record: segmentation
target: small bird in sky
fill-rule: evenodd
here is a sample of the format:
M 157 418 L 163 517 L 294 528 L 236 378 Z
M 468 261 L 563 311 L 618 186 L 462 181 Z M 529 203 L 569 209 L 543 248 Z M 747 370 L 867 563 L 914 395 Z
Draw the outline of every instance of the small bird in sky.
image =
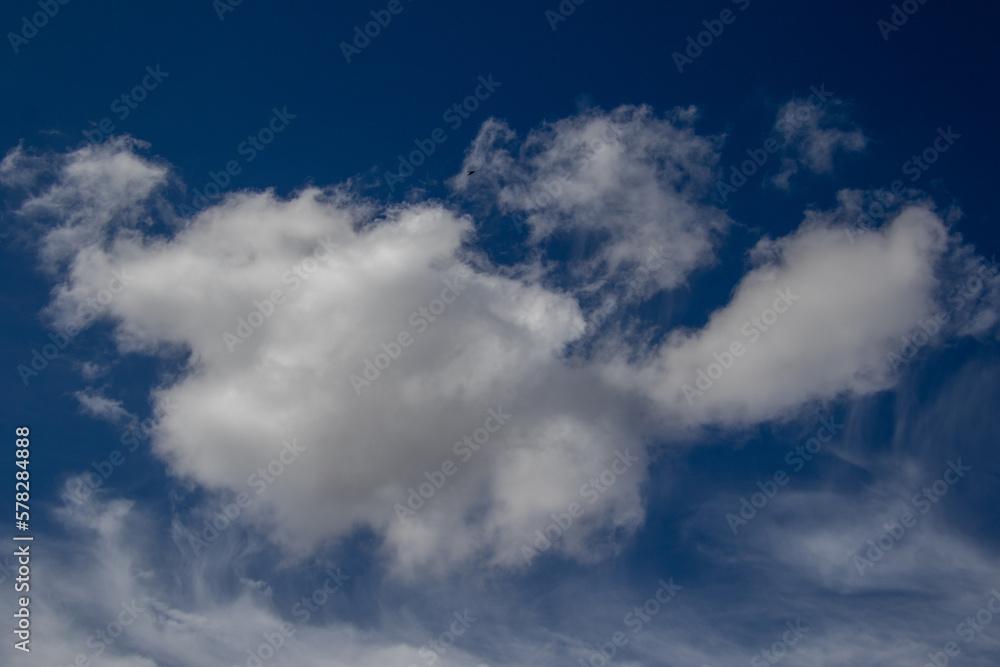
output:
M 471 170 L 470 172 L 469 170 L 467 175 L 471 175 L 475 173 L 475 170 Z

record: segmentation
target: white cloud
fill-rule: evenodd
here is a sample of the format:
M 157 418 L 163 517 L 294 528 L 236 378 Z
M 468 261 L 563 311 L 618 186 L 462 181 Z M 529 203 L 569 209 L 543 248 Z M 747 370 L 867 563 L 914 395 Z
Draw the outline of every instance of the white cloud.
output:
M 119 423 L 132 417 L 120 400 L 111 399 L 92 389 L 86 389 L 74 393 L 82 408 L 87 414 L 116 423 Z
M 573 289 L 585 292 L 608 287 L 644 262 L 650 248 L 669 247 L 672 257 L 667 267 L 655 273 L 646 290 L 677 288 L 693 270 L 715 263 L 714 248 L 730 221 L 720 209 L 700 203 L 712 182 L 721 139 L 697 135 L 692 126 L 697 115 L 694 109 L 676 110 L 666 118 L 657 118 L 649 107 L 624 106 L 607 113 L 595 109 L 548 124 L 529 133 L 522 143 L 505 123 L 487 120 L 467 153 L 462 169 L 476 170 L 474 177 L 457 176 L 450 181 L 456 191 L 499 208 L 500 212 L 524 214 L 531 229 L 531 243 L 535 246 L 569 237 L 573 244 L 571 261 L 557 266 L 573 275 Z
M 202 213 L 168 242 L 125 231 L 80 249 L 50 309 L 58 327 L 75 320 L 79 301 L 107 283 L 113 269 L 130 278 L 127 285 L 106 308 L 121 352 L 190 351 L 185 374 L 157 397 L 180 406 L 159 418 L 153 445 L 175 474 L 213 489 L 253 492 L 248 481 L 255 471 L 281 455 L 283 440 L 293 440 L 306 449 L 249 511 L 292 554 L 304 556 L 328 539 L 347 535 L 360 522 L 380 530 L 403 570 L 437 561 L 442 552 L 455 560 L 514 549 L 550 511 L 565 510 L 567 499 L 617 447 L 640 444 L 620 420 L 613 435 L 596 427 L 601 420 L 616 421 L 614 401 L 590 415 L 584 403 L 601 405 L 599 381 L 589 370 L 564 368 L 558 354 L 582 324 L 575 300 L 542 287 L 475 271 L 461 260 L 461 241 L 472 232 L 469 221 L 437 206 L 415 205 L 388 210 L 377 224 L 358 226 L 367 210 L 346 197 L 310 188 L 286 202 L 269 194 L 239 195 Z M 399 525 L 393 505 L 406 499 L 408 488 L 425 481 L 424 472 L 455 456 L 451 444 L 480 425 L 490 407 L 515 415 L 490 447 L 442 492 L 453 497 L 422 510 L 412 527 Z M 370 386 L 352 384 L 351 376 L 364 377 L 366 360 L 373 360 L 404 331 L 412 340 Z M 526 462 L 552 457 L 574 463 L 560 468 L 565 493 L 557 495 L 540 487 Z M 635 487 L 624 484 L 603 499 L 602 508 L 634 517 L 638 503 Z M 226 342 L 224 334 L 237 334 L 239 317 L 257 323 L 255 316 L 265 321 L 245 342 Z M 559 409 L 542 399 L 557 385 L 580 397 Z M 277 289 L 284 291 L 277 304 L 259 306 L 269 317 L 250 314 Z M 437 300 L 451 281 L 460 293 L 447 306 Z M 557 424 L 585 437 L 550 438 Z M 489 508 L 481 524 L 469 521 L 480 506 Z M 72 223 L 99 230 L 102 217 Z M 613 512 L 594 524 L 618 520 Z M 309 259 L 317 249 L 326 259 Z M 511 512 L 513 502 L 526 508 Z
M 34 659 L 44 664 L 84 664 L 81 654 L 92 663 L 121 667 L 153 667 L 157 665 L 187 665 L 191 667 L 219 667 L 245 663 L 267 643 L 266 634 L 281 646 L 262 662 L 269 665 L 304 665 L 308 667 L 373 667 L 418 663 L 418 651 L 430 636 L 420 624 L 399 620 L 389 631 L 363 630 L 347 622 L 307 623 L 292 613 L 292 603 L 279 609 L 268 583 L 232 575 L 245 569 L 245 550 L 209 552 L 198 566 L 178 561 L 175 553 L 165 552 L 155 520 L 132 502 L 97 498 L 88 511 L 59 511 L 69 536 L 61 548 L 34 553 L 31 561 L 33 581 L 47 580 L 49 586 L 32 587 L 31 614 L 34 631 L 30 648 Z M 478 663 L 468 652 L 473 643 L 465 641 L 439 657 L 442 667 L 460 667 Z M 0 660 L 12 665 L 20 654 L 8 640 L 0 649 Z M 220 571 L 237 581 L 233 590 L 219 590 Z M 7 595 L 0 603 L 4 615 L 12 616 L 16 599 Z M 300 591 L 302 596 L 311 596 L 323 580 Z M 281 643 L 274 636 L 283 626 L 289 631 Z M 342 589 L 330 594 L 344 598 Z
M 947 247 L 947 231 L 942 222 L 926 208 L 908 208 L 880 233 L 873 233 L 852 244 L 839 226 L 820 216 L 814 216 L 796 232 L 771 245 L 779 257 L 758 266 L 744 276 L 727 305 L 713 313 L 702 330 L 674 330 L 650 357 L 631 364 L 623 361 L 608 364 L 604 373 L 620 385 L 652 396 L 671 419 L 690 424 L 722 423 L 739 424 L 770 420 L 811 401 L 829 399 L 844 393 L 864 394 L 888 388 L 895 382 L 885 355 L 898 349 L 898 338 L 908 332 L 919 318 L 935 310 L 936 267 Z M 713 377 L 701 378 L 699 371 Z
M 802 166 L 814 173 L 821 174 L 832 172 L 833 158 L 838 151 L 859 152 L 867 146 L 867 139 L 860 129 L 845 130 L 834 126 L 842 121 L 837 109 L 842 104 L 835 98 L 824 102 L 826 106 L 800 99 L 792 99 L 780 108 L 774 127 L 782 138 L 782 145 L 787 155 L 783 160 L 781 172 L 772 179 L 773 184 L 788 190 L 790 179 Z
M 39 194 L 22 203 L 19 212 L 29 220 L 52 222 L 45 234 L 40 256 L 46 268 L 52 269 L 75 256 L 79 250 L 100 241 L 109 226 L 134 225 L 145 210 L 151 193 L 166 182 L 168 172 L 165 166 L 140 157 L 133 151 L 149 147 L 146 143 L 127 137 L 117 137 L 103 144 L 93 144 L 64 155 L 33 156 L 18 148 L 8 153 L 0 167 L 0 181 L 9 186 L 24 186 L 46 180 L 55 181 Z
M 522 567 L 521 546 L 582 496 L 581 488 L 626 448 L 645 462 L 648 442 L 668 440 L 681 428 L 713 423 L 744 424 L 787 416 L 806 403 L 889 388 L 895 381 L 884 358 L 894 341 L 934 305 L 935 267 L 948 246 L 948 230 L 930 210 L 911 206 L 884 229 L 851 243 L 832 215 L 810 214 L 800 230 L 773 243 L 778 259 L 756 266 L 700 331 L 675 330 L 655 349 L 636 343 L 647 335 L 605 334 L 593 360 L 563 355 L 585 323 L 579 301 L 642 262 L 651 243 L 663 244 L 673 263 L 646 285 L 644 294 L 683 285 L 692 271 L 716 261 L 712 246 L 727 222 L 722 212 L 698 203 L 711 186 L 717 140 L 695 134 L 690 110 L 659 120 L 646 108 L 622 108 L 608 114 L 591 111 L 530 134 L 516 156 L 506 146 L 514 137 L 502 123 L 488 122 L 465 160 L 478 171 L 472 201 L 530 213 L 535 253 L 511 272 L 493 266 L 476 252 L 473 221 L 437 202 L 413 202 L 382 209 L 335 189 L 308 188 L 283 201 L 271 193 L 237 193 L 200 213 L 167 239 L 142 232 L 169 169 L 138 156 L 131 140 L 79 151 L 66 159 L 55 184 L 20 207 L 25 217 L 52 219 L 42 255 L 68 261 L 48 312 L 58 325 L 79 324 L 79 304 L 108 285 L 117 272 L 128 281 L 104 309 L 120 352 L 185 357 L 182 373 L 155 393 L 153 450 L 176 476 L 227 498 L 244 491 L 255 499 L 245 515 L 292 558 L 304 558 L 362 526 L 374 528 L 397 575 L 415 577 L 474 560 L 502 567 Z M 560 539 L 553 551 L 584 561 L 616 551 L 643 520 L 644 462 L 605 491 Z M 446 459 L 460 460 L 452 445 L 482 426 L 488 410 L 501 408 L 513 417 L 407 524 L 393 510 Z M 747 342 L 740 327 L 772 306 L 777 289 L 795 294 L 794 305 L 691 406 L 681 390 L 735 341 Z M 602 242 L 573 265 L 568 283 L 558 287 L 546 265 L 544 240 L 563 231 L 596 235 Z M 561 174 L 565 180 L 547 205 L 537 203 L 548 181 Z M 255 496 L 264 470 L 274 461 L 280 472 Z M 581 158 L 580 148 L 604 134 L 603 148 Z M 285 440 L 304 448 L 292 461 L 282 460 Z M 89 399 L 91 407 L 110 415 L 114 405 Z
M 32 560 L 33 575 L 49 583 L 32 596 L 32 619 L 49 630 L 46 641 L 31 645 L 37 659 L 49 664 L 71 664 L 79 654 L 124 667 L 178 664 L 205 667 L 242 664 L 287 622 L 293 631 L 263 664 L 346 667 L 427 664 L 423 648 L 452 622 L 451 608 L 476 618 L 468 633 L 434 661 L 444 667 L 522 667 L 585 660 L 616 631 L 626 632 L 630 656 L 620 655 L 622 665 L 651 664 L 666 654 L 697 665 L 746 664 L 752 656 L 782 637 L 788 620 L 808 629 L 782 662 L 802 667 L 829 663 L 902 667 L 955 639 L 955 625 L 984 606 L 999 573 L 989 555 L 942 529 L 943 517 L 910 535 L 862 581 L 833 545 L 846 543 L 883 519 L 874 503 L 823 490 L 798 492 L 786 488 L 734 544 L 723 550 L 686 530 L 677 539 L 699 546 L 702 560 L 726 564 L 737 582 L 680 577 L 668 571 L 639 577 L 638 583 L 589 571 L 548 590 L 545 605 L 537 605 L 537 587 L 506 594 L 491 587 L 448 597 L 444 613 L 388 591 L 374 618 L 360 624 L 333 612 L 365 604 L 372 592 L 343 567 L 335 570 L 348 577 L 347 590 L 337 590 L 305 621 L 293 611 L 296 601 L 322 587 L 324 575 L 307 568 L 291 580 L 268 573 L 264 582 L 247 576 L 256 547 L 230 532 L 221 538 L 227 544 L 193 562 L 178 558 L 140 504 L 100 497 L 88 511 L 60 514 L 69 535 L 65 545 L 38 553 Z M 657 593 L 661 578 L 681 586 L 674 599 L 650 616 L 627 615 Z M 135 619 L 107 646 L 97 636 L 130 608 Z M 960 644 L 969 658 L 987 649 L 997 629 L 990 624 L 975 645 Z M 716 506 L 691 520 L 716 524 L 728 534 Z M 13 660 L 14 650 L 8 641 L 0 649 L 2 659 Z M 14 602 L 10 596 L 0 601 L 2 613 L 12 613 Z M 292 590 L 274 591 L 270 580 L 282 580 Z

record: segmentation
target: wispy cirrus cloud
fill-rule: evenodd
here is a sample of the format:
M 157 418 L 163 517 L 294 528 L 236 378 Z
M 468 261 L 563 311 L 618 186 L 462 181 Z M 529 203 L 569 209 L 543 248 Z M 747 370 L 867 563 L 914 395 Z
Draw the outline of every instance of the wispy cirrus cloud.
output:
M 111 268 L 133 277 L 103 312 L 120 355 L 146 355 L 175 365 L 160 386 L 150 388 L 156 416 L 150 444 L 195 518 L 210 521 L 291 438 L 308 448 L 309 465 L 288 465 L 212 546 L 185 564 L 185 594 L 174 596 L 155 576 L 111 579 L 114 596 L 148 600 L 153 610 L 111 652 L 126 664 L 145 665 L 154 656 L 200 666 L 232 661 L 289 617 L 280 594 L 238 566 L 241 577 L 220 580 L 230 565 L 264 557 L 292 572 L 363 542 L 383 585 L 413 595 L 416 581 L 525 576 L 562 559 L 589 566 L 641 540 L 651 512 L 650 489 L 671 485 L 651 476 L 664 457 L 683 459 L 694 434 L 716 428 L 736 435 L 768 423 L 791 423 L 825 403 L 863 404 L 907 381 L 885 361 L 916 321 L 948 299 L 942 287 L 978 268 L 973 251 L 927 201 L 910 200 L 880 227 L 855 240 L 842 233 L 851 213 L 849 192 L 832 211 L 807 211 L 799 228 L 777 239 L 763 238 L 727 300 L 694 326 L 646 320 L 623 308 L 621 325 L 591 330 L 595 354 L 574 355 L 591 303 L 615 297 L 614 284 L 638 270 L 655 242 L 668 259 L 638 285 L 629 308 L 692 284 L 694 273 L 712 268 L 730 219 L 707 201 L 716 170 L 720 138 L 698 135 L 694 108 L 657 117 L 647 108 L 625 107 L 608 113 L 591 110 L 532 131 L 522 143 L 502 121 L 487 121 L 465 158 L 481 178 L 450 181 L 466 210 L 434 199 L 385 206 L 337 188 L 307 187 L 282 199 L 271 192 L 237 192 L 180 223 L 169 237 L 150 232 L 168 183 L 169 167 L 142 155 L 129 139 L 27 162 L 18 148 L 4 161 L 16 186 L 54 180 L 24 194 L 17 212 L 42 231 L 40 253 L 57 280 L 48 314 L 57 326 L 72 320 L 81 300 L 106 285 Z M 885 514 L 875 501 L 841 491 L 788 491 L 773 503 L 746 536 L 750 556 L 705 543 L 698 547 L 718 562 L 736 562 L 782 592 L 764 617 L 747 590 L 733 616 L 753 634 L 733 635 L 710 621 L 723 593 L 719 586 L 679 581 L 686 589 L 621 653 L 622 664 L 643 664 L 670 647 L 680 659 L 707 663 L 748 660 L 762 649 L 756 643 L 803 616 L 813 633 L 786 658 L 787 664 L 812 664 L 833 652 L 852 664 L 901 664 L 926 646 L 921 636 L 939 618 L 922 608 L 912 632 L 892 623 L 883 626 L 903 639 L 887 648 L 848 615 L 846 602 L 821 623 L 813 621 L 833 590 L 857 596 L 898 568 L 917 567 L 903 558 L 862 585 L 834 568 L 870 519 Z M 483 618 L 501 619 L 500 637 L 529 636 L 505 647 L 486 640 L 456 647 L 441 663 L 531 664 L 538 654 L 575 660 L 592 655 L 610 621 L 565 593 L 556 597 L 572 628 L 528 612 L 522 625 L 506 612 L 525 601 L 513 594 L 486 600 Z M 324 652 L 344 655 L 343 664 L 407 663 L 434 634 L 410 618 L 376 614 L 383 624 L 359 638 L 349 621 L 302 627 L 274 657 L 275 664 L 324 664 Z M 461 459 L 459 444 L 483 427 L 490 409 L 512 415 L 414 516 L 399 522 L 394 506 L 448 459 Z M 525 213 L 529 232 L 522 259 L 499 267 L 477 250 L 476 215 Z M 971 309 L 927 349 L 996 331 L 996 280 L 990 277 Z M 73 529 L 117 536 L 145 509 L 98 492 L 93 516 L 82 511 Z M 584 508 L 541 559 L 527 563 L 519 549 L 578 501 Z M 132 548 L 116 537 L 106 560 L 123 572 L 151 572 L 157 549 Z M 650 597 L 641 584 L 607 581 L 593 595 L 610 595 L 624 615 Z M 126 419 L 124 406 L 94 389 L 76 397 L 96 417 Z M 635 469 L 606 483 L 602 476 L 619 451 L 630 451 Z M 83 633 L 76 610 L 44 610 L 73 636 Z M 805 507 L 842 509 L 821 529 L 806 526 Z M 788 576 L 752 562 L 756 552 L 782 563 L 808 557 Z M 825 149 L 798 138 L 801 160 L 821 170 Z M 905 548 L 926 549 L 941 527 L 931 522 Z M 981 549 L 967 546 L 968 571 L 987 576 Z M 224 336 L 244 321 L 253 331 L 235 351 Z M 971 579 L 948 594 L 964 602 L 973 595 Z M 793 583 L 810 585 L 810 597 L 796 604 Z M 679 540 L 701 531 L 699 513 Z M 862 649 L 836 648 L 853 633 Z M 864 460 L 838 445 L 843 460 Z

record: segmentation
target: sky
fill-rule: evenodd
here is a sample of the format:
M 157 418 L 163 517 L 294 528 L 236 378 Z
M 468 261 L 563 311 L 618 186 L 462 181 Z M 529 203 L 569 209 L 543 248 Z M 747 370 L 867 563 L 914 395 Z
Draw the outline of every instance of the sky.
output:
M 751 0 L 675 3 L 586 1 L 269 3 L 264 0 L 117 3 L 77 0 L 13 0 L 0 8 L 6 50 L 0 58 L 0 225 L 2 420 L 11 453 L 2 465 L 13 510 L 0 555 L 1 664 L 90 667 L 468 667 L 989 666 L 1000 664 L 1000 584 L 995 419 L 1000 399 L 1000 282 L 995 221 L 997 9 L 984 3 L 906 2 L 779 3 Z

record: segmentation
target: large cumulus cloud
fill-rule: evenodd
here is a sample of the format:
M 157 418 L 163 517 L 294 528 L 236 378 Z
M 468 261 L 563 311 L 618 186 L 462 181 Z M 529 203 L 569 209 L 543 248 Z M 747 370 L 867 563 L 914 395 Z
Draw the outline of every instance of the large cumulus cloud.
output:
M 609 113 L 590 111 L 534 131 L 516 151 L 513 131 L 497 120 L 486 123 L 465 159 L 482 179 L 451 182 L 472 204 L 527 214 L 532 250 L 516 270 L 494 266 L 480 254 L 472 218 L 437 199 L 387 206 L 359 199 L 342 189 L 309 187 L 284 199 L 271 192 L 237 192 L 163 236 L 150 225 L 170 171 L 127 139 L 39 163 L 18 150 L 9 155 L 2 170 L 11 185 L 39 182 L 28 173 L 49 169 L 52 181 L 22 203 L 19 214 L 47 228 L 40 248 L 46 264 L 62 265 L 47 316 L 56 326 L 87 326 L 79 306 L 106 287 L 116 271 L 129 279 L 103 311 L 120 352 L 184 358 L 181 370 L 151 395 L 173 409 L 160 411 L 151 443 L 172 474 L 227 499 L 262 489 L 246 516 L 294 558 L 303 558 L 362 526 L 374 529 L 395 572 L 410 576 L 473 560 L 507 568 L 525 565 L 520 548 L 584 494 L 583 488 L 626 450 L 640 462 L 600 493 L 573 528 L 555 541 L 554 551 L 582 560 L 615 551 L 645 518 L 641 490 L 651 444 L 667 442 L 683 428 L 713 423 L 746 424 L 789 415 L 806 402 L 883 390 L 895 382 L 884 355 L 938 300 L 936 270 L 958 243 L 929 205 L 913 205 L 858 241 L 842 233 L 840 212 L 810 213 L 800 230 L 768 244 L 772 251 L 735 286 L 731 300 L 697 330 L 671 330 L 662 338 L 605 331 L 600 355 L 587 359 L 566 356 L 566 347 L 581 338 L 587 295 L 604 294 L 612 280 L 637 268 L 652 245 L 664 248 L 671 258 L 641 289 L 638 298 L 685 286 L 692 272 L 715 263 L 716 240 L 729 224 L 724 213 L 703 202 L 716 171 L 718 139 L 697 135 L 693 109 L 658 118 L 647 108 L 624 107 Z M 741 327 L 774 305 L 777 290 L 794 293 L 794 302 L 694 403 L 682 388 L 745 334 Z M 589 240 L 574 262 L 549 253 L 548 239 L 580 233 Z M 422 484 L 435 484 L 447 460 L 456 468 L 413 515 L 399 510 Z M 490 427 L 491 410 L 511 415 L 470 456 L 456 444 Z M 554 280 L 556 263 L 569 266 L 568 278 Z M 645 321 L 637 329 L 671 326 Z

